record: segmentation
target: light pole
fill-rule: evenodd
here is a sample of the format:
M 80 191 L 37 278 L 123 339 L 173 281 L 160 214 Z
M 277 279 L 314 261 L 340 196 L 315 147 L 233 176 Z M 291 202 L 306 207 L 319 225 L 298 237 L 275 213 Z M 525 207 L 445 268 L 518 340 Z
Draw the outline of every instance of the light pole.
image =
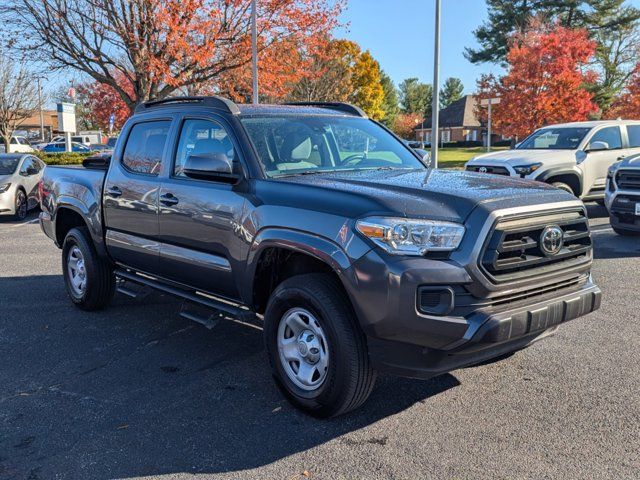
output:
M 41 79 L 40 77 L 36 77 L 37 82 L 38 96 L 39 109 L 40 123 L 40 127 L 41 141 L 43 142 L 45 141 L 44 134 L 44 118 L 42 100 L 42 96 Z
M 492 124 L 492 106 L 500 103 L 501 99 L 499 97 L 486 99 L 481 100 L 481 106 L 487 106 L 488 110 L 487 135 L 487 152 L 491 152 L 491 146 Z
M 259 102 L 258 79 L 258 69 L 257 46 L 257 0 L 252 0 L 251 7 L 251 25 L 252 47 L 252 76 L 253 84 L 252 103 L 256 106 Z
M 438 168 L 438 151 L 439 117 L 439 82 L 440 50 L 441 0 L 435 0 L 435 33 L 434 56 L 434 73 L 433 88 L 432 111 L 431 147 L 431 154 L 432 164 L 434 168 Z

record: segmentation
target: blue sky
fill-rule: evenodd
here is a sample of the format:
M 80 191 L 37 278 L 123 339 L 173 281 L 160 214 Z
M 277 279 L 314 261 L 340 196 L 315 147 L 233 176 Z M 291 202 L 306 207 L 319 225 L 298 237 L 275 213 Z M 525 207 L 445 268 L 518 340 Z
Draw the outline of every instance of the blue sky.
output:
M 356 41 L 364 49 L 368 49 L 380 63 L 382 68 L 389 74 L 396 84 L 409 77 L 417 77 L 425 83 L 433 83 L 433 48 L 435 0 L 348 0 L 348 7 L 341 19 L 349 25 L 336 32 L 337 36 Z M 473 47 L 477 45 L 472 32 L 488 17 L 485 0 L 442 0 L 441 53 L 441 66 L 440 73 L 442 81 L 448 77 L 459 77 L 463 82 L 466 94 L 475 91 L 475 82 L 481 73 L 500 73 L 501 69 L 495 65 L 487 64 L 476 66 L 467 61 L 463 55 L 464 47 Z M 640 0 L 632 0 L 627 3 L 640 7 Z

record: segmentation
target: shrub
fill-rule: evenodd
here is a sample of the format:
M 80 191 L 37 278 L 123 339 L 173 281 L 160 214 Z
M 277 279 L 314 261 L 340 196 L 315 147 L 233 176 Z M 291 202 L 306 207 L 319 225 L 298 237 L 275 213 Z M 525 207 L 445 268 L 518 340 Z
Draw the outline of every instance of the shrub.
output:
M 72 165 L 81 164 L 84 159 L 91 155 L 90 153 L 66 152 L 61 153 L 57 153 L 35 152 L 35 155 L 43 161 L 48 165 Z

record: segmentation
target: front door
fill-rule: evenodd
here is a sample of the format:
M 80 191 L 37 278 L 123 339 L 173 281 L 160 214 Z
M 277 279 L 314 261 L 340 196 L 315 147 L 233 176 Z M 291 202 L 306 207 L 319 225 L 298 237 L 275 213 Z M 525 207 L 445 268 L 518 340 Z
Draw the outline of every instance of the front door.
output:
M 606 178 L 608 169 L 624 152 L 620 126 L 608 126 L 598 129 L 592 136 L 588 142 L 586 159 L 579 165 L 583 173 L 583 196 L 603 194 L 606 183 Z M 608 145 L 608 149 L 604 150 L 595 150 L 589 151 L 589 147 L 595 142 L 603 142 Z
M 106 229 L 106 242 L 109 253 L 116 262 L 146 272 L 156 274 L 158 270 L 159 247 L 158 232 L 158 195 L 160 183 L 159 176 L 165 153 L 171 120 L 155 120 L 136 123 L 125 133 L 127 140 L 124 148 L 114 154 L 105 182 L 104 191 L 104 214 Z
M 223 181 L 193 179 L 186 176 L 183 171 L 186 160 L 190 154 L 223 153 L 237 162 L 238 151 L 234 146 L 234 141 L 220 119 L 186 118 L 182 123 L 174 162 L 162 183 L 160 191 L 160 210 L 159 223 L 161 246 L 161 273 L 166 278 L 208 292 L 235 300 L 239 295 L 234 278 L 247 254 L 248 242 L 243 239 L 240 223 L 245 202 L 244 196 L 232 185 Z

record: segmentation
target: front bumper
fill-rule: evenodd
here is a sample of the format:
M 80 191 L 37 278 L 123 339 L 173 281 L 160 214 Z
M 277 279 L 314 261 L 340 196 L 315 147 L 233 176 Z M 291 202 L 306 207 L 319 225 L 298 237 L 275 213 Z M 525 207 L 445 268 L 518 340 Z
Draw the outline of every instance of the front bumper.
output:
M 12 186 L 6 191 L 0 194 L 0 215 L 11 215 L 15 214 L 15 204 L 16 194 L 14 185 L 10 185 Z
M 463 334 L 456 340 L 441 348 L 432 348 L 410 343 L 368 336 L 369 353 L 373 364 L 376 369 L 401 376 L 426 379 L 460 368 L 483 362 L 526 347 L 532 343 L 553 333 L 560 324 L 573 320 L 598 309 L 601 302 L 601 290 L 589 279 L 577 289 L 558 295 L 554 293 L 543 295 L 538 298 L 501 308 L 480 310 L 467 317 L 467 326 Z M 442 321 L 457 323 L 462 319 L 442 317 Z
M 607 193 L 606 204 L 609 211 L 610 221 L 611 225 L 621 229 L 640 232 L 640 216 L 636 215 L 636 204 L 640 204 L 640 195 L 636 192 L 631 193 L 619 190 L 614 193 Z

